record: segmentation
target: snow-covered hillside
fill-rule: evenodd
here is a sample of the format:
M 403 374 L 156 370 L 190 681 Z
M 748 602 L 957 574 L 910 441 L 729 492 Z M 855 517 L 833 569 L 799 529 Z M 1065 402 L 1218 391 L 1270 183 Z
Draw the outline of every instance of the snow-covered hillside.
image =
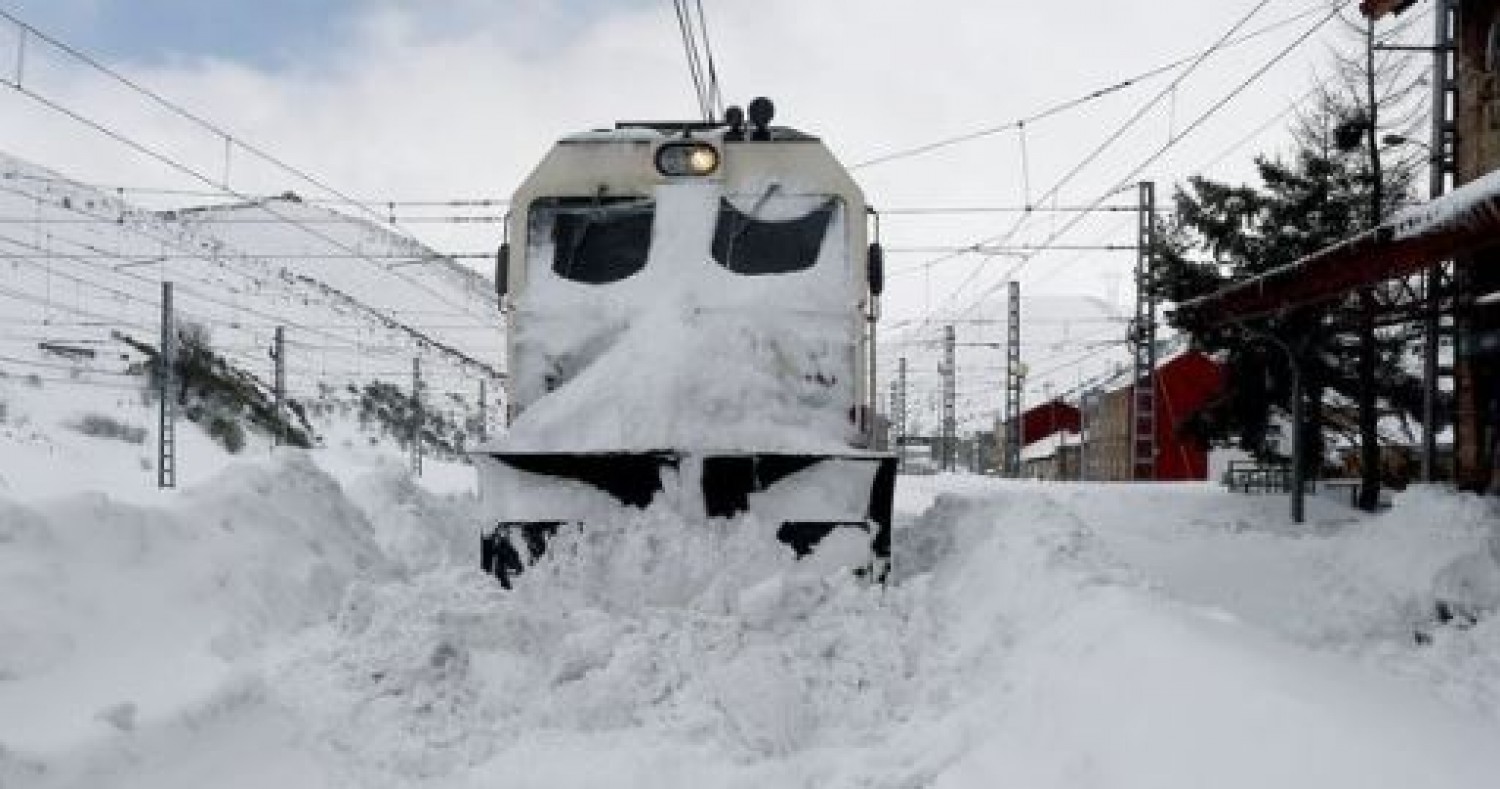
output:
M 168 211 L 145 210 L 113 194 L 0 155 L 0 266 L 7 272 L 0 293 L 5 315 L 0 326 L 0 370 L 11 375 L 32 375 L 60 384 L 95 371 L 100 381 L 118 383 L 125 364 L 142 358 L 118 338 L 121 333 L 154 347 L 160 334 L 162 281 L 173 282 L 176 320 L 202 329 L 215 350 L 264 383 L 273 381 L 270 353 L 278 327 L 285 333 L 287 391 L 304 400 L 380 381 L 410 391 L 414 358 L 421 360 L 427 393 L 434 408 L 462 403 L 470 414 L 476 411 L 479 381 L 487 381 L 490 401 L 498 400 L 500 369 L 503 365 L 502 324 L 493 292 L 480 276 L 373 222 L 342 215 L 286 197 L 241 204 Z
M 433 464 L 419 481 L 406 475 L 395 449 L 329 425 L 327 447 L 309 452 L 252 448 L 233 460 L 187 429 L 184 449 L 201 448 L 199 470 L 176 492 L 122 484 L 142 447 L 64 426 L 104 401 L 60 405 L 47 386 L 5 379 L 0 456 L 0 785 L 8 787 L 750 786 L 949 787 L 1493 787 L 1500 758 L 1500 616 L 1464 628 L 1436 619 L 1440 599 L 1480 613 L 1500 601 L 1495 502 L 1419 489 L 1400 496 L 1393 511 L 1371 518 L 1316 499 L 1307 528 L 1287 524 L 1282 499 L 1241 497 L 1207 485 L 1043 485 L 946 476 L 901 479 L 893 584 L 871 588 L 816 562 L 795 562 L 767 523 L 685 523 L 666 511 L 648 511 L 564 540 L 508 594 L 475 569 L 475 511 L 468 469 Z

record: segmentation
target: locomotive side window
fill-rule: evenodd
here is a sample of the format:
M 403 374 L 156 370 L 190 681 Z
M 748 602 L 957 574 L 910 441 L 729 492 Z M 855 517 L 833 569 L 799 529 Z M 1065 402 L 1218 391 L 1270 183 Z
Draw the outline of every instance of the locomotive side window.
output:
M 646 264 L 650 246 L 655 205 L 653 200 L 627 197 L 560 197 L 539 199 L 532 204 L 528 218 L 528 229 L 533 253 L 542 253 L 550 245 L 551 268 L 559 277 L 584 284 L 606 284 L 621 281 L 639 272 Z
M 713 258 L 731 272 L 749 275 L 782 274 L 806 270 L 815 264 L 838 204 L 835 198 L 829 198 L 804 215 L 788 219 L 770 219 L 758 217 L 756 211 L 742 212 L 727 200 L 721 198 L 712 245 Z

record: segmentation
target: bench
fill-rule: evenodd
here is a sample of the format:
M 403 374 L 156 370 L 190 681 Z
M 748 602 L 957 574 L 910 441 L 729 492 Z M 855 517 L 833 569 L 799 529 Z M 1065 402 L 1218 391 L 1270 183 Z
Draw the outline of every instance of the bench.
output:
M 1288 493 L 1291 488 L 1291 467 L 1289 463 L 1266 463 L 1251 461 L 1231 461 L 1222 479 L 1224 485 L 1234 491 L 1249 494 Z

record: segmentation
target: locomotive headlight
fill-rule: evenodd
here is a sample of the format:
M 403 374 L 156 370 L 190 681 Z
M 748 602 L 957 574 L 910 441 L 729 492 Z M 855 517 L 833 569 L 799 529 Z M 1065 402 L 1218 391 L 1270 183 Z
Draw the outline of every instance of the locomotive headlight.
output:
M 663 176 L 706 176 L 716 172 L 720 162 L 720 154 L 711 144 L 704 142 L 687 142 L 685 143 L 670 143 L 663 145 L 658 149 L 655 159 L 657 169 Z

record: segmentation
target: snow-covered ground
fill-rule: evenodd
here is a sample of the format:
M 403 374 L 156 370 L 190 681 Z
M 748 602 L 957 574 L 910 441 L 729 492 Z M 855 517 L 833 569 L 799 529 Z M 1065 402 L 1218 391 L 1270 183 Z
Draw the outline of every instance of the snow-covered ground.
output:
M 893 584 L 868 587 L 823 564 L 794 562 L 765 523 L 688 523 L 651 510 L 558 542 L 549 558 L 507 593 L 474 569 L 477 544 L 469 469 L 430 463 L 420 480 L 408 476 L 395 449 L 330 430 L 326 448 L 304 453 L 253 445 L 233 460 L 185 425 L 182 488 L 158 493 L 136 443 L 74 431 L 81 403 L 52 396 L 60 387 L 9 378 L 0 387 L 0 787 L 735 786 L 982 787 L 1495 787 L 1500 759 L 1500 616 L 1463 629 L 1434 619 L 1439 598 L 1481 609 L 1500 600 L 1496 502 L 1420 488 L 1399 496 L 1392 511 L 1372 518 L 1314 499 L 1306 527 L 1288 524 L 1284 499 L 1240 497 L 1213 487 L 1012 483 L 958 475 L 901 478 Z M 112 413 L 138 422 L 150 410 L 120 399 Z

